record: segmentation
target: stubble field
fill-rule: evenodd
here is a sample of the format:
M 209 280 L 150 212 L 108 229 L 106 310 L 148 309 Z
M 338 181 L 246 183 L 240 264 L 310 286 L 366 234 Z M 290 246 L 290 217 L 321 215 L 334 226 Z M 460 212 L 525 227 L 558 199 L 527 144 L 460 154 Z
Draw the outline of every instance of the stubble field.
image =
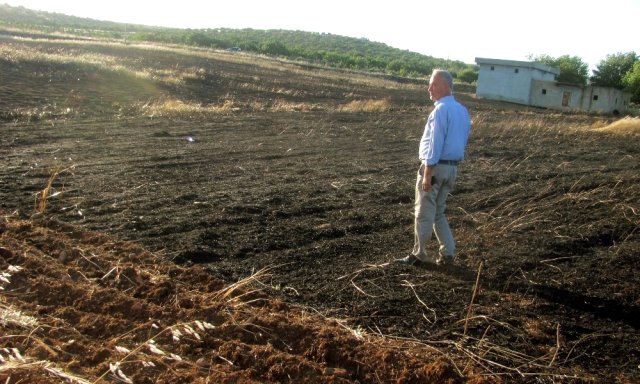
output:
M 466 162 L 459 167 L 459 181 L 447 208 L 459 249 L 454 267 L 408 267 L 389 263 L 411 251 L 417 146 L 430 105 L 425 82 L 341 72 L 242 54 L 111 42 L 16 38 L 7 33 L 0 38 L 0 212 L 0 289 L 0 381 L 5 382 L 273 382 L 531 382 L 636 382 L 640 380 L 640 289 L 638 281 L 640 175 L 637 120 L 550 111 L 476 99 L 470 86 L 457 86 L 455 96 L 469 108 L 474 123 Z

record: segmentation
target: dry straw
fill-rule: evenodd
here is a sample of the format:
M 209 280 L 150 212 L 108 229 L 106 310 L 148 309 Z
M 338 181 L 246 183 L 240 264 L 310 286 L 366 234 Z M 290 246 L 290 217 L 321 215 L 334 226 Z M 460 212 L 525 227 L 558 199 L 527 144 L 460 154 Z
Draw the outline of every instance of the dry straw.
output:
M 46 209 L 48 199 L 58 194 L 59 193 L 52 193 L 53 188 L 53 184 L 60 174 L 72 171 L 75 166 L 72 166 L 61 170 L 59 166 L 56 166 L 52 172 L 50 176 L 44 189 L 36 194 L 36 212 L 42 214 Z
M 28 329 L 31 329 L 38 325 L 38 320 L 31 316 L 25 314 L 20 311 L 12 306 L 5 306 L 3 304 L 0 308 L 0 325 L 4 326 L 9 324 L 17 326 Z
M 384 112 L 390 110 L 390 102 L 387 100 L 354 100 L 339 108 L 341 112 Z
M 468 322 L 472 312 L 472 308 L 476 297 L 479 284 L 480 280 L 480 277 L 482 269 L 482 262 L 478 265 L 478 270 L 475 283 L 474 288 L 472 292 L 472 296 L 468 307 L 466 316 L 464 324 L 464 328 L 463 335 L 466 336 L 467 334 L 468 326 Z
M 636 117 L 625 117 L 610 124 L 604 127 L 596 129 L 595 130 L 599 132 L 603 132 L 621 134 L 640 134 L 640 118 Z

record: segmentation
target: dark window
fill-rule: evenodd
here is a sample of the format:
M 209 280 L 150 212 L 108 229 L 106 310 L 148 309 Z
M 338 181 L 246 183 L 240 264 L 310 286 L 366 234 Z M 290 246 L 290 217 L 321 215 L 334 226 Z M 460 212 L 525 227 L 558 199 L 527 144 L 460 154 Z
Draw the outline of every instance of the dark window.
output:
M 495 67 L 493 66 L 491 66 L 491 71 L 494 71 L 495 69 Z
M 546 89 L 542 89 L 542 94 L 545 95 L 547 94 L 547 90 Z
M 598 99 L 598 95 L 594 95 L 593 98 L 594 101 L 597 101 Z
M 519 69 L 517 67 L 514 71 L 514 73 L 517 73 L 515 74 L 519 73 Z

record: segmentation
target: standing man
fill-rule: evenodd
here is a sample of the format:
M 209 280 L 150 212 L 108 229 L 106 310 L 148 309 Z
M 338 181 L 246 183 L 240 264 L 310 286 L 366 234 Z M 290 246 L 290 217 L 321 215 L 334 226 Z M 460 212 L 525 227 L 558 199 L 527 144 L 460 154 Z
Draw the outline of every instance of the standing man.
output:
M 453 95 L 453 79 L 448 71 L 436 69 L 432 73 L 428 89 L 430 97 L 435 103 L 435 108 L 429 115 L 419 147 L 419 157 L 421 164 L 418 173 L 415 195 L 415 241 L 412 254 L 395 261 L 412 265 L 431 262 L 442 264 L 452 263 L 455 249 L 455 242 L 445 212 L 447 196 L 454 187 L 456 179 L 458 163 L 464 159 L 464 153 L 471 127 L 469 113 L 463 105 L 456 101 Z M 431 237 L 434 230 L 439 244 L 439 254 L 435 257 L 427 255 L 426 244 Z

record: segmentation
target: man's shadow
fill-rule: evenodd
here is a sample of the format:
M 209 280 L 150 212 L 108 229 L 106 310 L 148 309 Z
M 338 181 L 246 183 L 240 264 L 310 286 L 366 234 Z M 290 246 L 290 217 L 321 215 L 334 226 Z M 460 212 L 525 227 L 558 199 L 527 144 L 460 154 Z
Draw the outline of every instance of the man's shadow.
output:
M 500 281 L 489 279 L 485 276 L 481 276 L 481 285 L 489 289 L 512 293 L 526 293 L 559 305 L 590 313 L 595 316 L 625 323 L 636 330 L 640 329 L 640 306 L 624 304 L 614 299 L 595 297 L 561 288 L 533 282 L 518 282 L 510 281 L 507 285 Z M 474 271 L 466 267 L 458 265 L 438 265 L 430 263 L 423 263 L 414 266 L 421 269 L 445 274 L 463 281 L 476 282 L 478 271 Z

